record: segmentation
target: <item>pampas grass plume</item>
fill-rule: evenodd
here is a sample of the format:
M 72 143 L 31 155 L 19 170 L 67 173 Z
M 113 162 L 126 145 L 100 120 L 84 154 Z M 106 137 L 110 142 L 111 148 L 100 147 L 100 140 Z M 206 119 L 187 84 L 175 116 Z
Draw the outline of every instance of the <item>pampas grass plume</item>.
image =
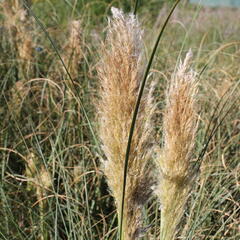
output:
M 70 22 L 69 27 L 69 37 L 67 42 L 64 48 L 64 52 L 63 59 L 66 64 L 69 71 L 73 79 L 77 78 L 79 74 L 79 66 L 83 57 L 83 52 L 82 47 L 83 43 L 82 38 L 82 32 L 81 21 L 79 20 L 74 20 Z
M 30 63 L 33 59 L 33 47 L 32 26 L 34 25 L 32 20 L 29 16 L 26 9 L 24 9 L 23 4 L 18 0 L 9 0 L 2 3 L 3 12 L 5 20 L 5 25 L 6 29 L 8 29 L 10 37 L 10 41 L 12 42 L 16 49 L 18 53 L 19 58 L 22 62 L 23 67 L 25 72 L 30 72 Z
M 108 184 L 116 203 L 118 216 L 120 221 L 123 182 L 124 164 L 126 150 L 128 141 L 128 137 L 134 109 L 139 89 L 142 75 L 142 31 L 137 20 L 133 14 L 124 14 L 120 9 L 112 8 L 113 17 L 109 19 L 109 23 L 106 40 L 102 47 L 101 60 L 98 69 L 98 74 L 101 86 L 100 93 L 100 99 L 97 105 L 100 126 L 99 133 L 102 142 L 103 150 L 107 158 L 104 162 L 103 171 L 107 178 Z M 150 166 L 149 162 L 151 157 L 152 130 L 151 119 L 154 108 L 152 102 L 151 94 L 146 93 L 143 98 L 136 124 L 135 133 L 133 137 L 131 150 L 129 160 L 125 199 L 125 206 L 123 216 L 123 240 L 130 240 L 137 239 L 142 233 L 142 212 L 141 208 L 147 201 L 151 192 L 152 180 L 150 174 Z
M 27 156 L 26 159 L 26 169 L 25 174 L 29 181 L 28 182 L 28 187 L 27 187 L 29 191 L 31 190 L 35 191 L 39 207 L 40 221 L 41 233 L 39 233 L 39 240 L 49 239 L 46 237 L 48 234 L 45 229 L 45 222 L 44 217 L 47 211 L 47 203 L 45 199 L 43 199 L 47 196 L 48 192 L 51 188 L 52 184 L 52 180 L 51 176 L 49 172 L 39 158 L 31 151 Z
M 173 75 L 166 96 L 166 106 L 163 121 L 164 146 L 157 160 L 160 176 L 160 181 L 156 192 L 161 204 L 161 240 L 173 240 L 175 236 L 177 227 L 183 214 L 184 207 L 189 193 L 191 177 L 190 161 L 192 157 L 197 126 L 196 96 L 197 90 L 196 75 L 193 71 L 189 70 L 189 62 L 192 54 L 190 50 L 186 56 L 184 62 L 179 65 L 177 70 Z

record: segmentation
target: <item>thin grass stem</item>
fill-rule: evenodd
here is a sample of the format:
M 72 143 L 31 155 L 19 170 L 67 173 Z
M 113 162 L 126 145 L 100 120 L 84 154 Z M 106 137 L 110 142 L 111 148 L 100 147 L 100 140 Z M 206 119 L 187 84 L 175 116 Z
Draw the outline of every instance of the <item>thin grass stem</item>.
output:
M 139 4 L 139 0 L 135 0 L 134 12 L 133 13 L 135 16 L 137 14 L 138 4 Z

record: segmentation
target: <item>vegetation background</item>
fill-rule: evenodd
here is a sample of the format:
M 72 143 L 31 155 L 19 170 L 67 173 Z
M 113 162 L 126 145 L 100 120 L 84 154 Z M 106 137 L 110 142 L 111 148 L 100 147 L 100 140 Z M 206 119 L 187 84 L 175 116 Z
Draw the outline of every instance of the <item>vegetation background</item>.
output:
M 88 239 L 117 239 L 117 220 L 114 202 L 109 193 L 105 178 L 101 170 L 100 160 L 104 157 L 97 134 L 98 125 L 94 107 L 94 103 L 98 96 L 98 78 L 96 74 L 96 66 L 101 58 L 99 50 L 104 37 L 111 6 L 120 8 L 127 12 L 133 8 L 135 1 L 103 0 L 65 0 L 27 1 L 32 11 L 24 11 L 23 0 L 1 1 L 0 26 L 0 85 L 0 170 L 1 174 L 0 189 L 0 239 L 14 240 L 39 239 Z M 157 80 L 155 95 L 157 107 L 155 122 L 156 139 L 161 145 L 162 129 L 162 113 L 164 106 L 165 89 L 179 59 L 185 55 L 190 47 L 193 52 L 193 66 L 195 71 L 201 73 L 199 87 L 199 108 L 200 120 L 196 146 L 196 156 L 203 149 L 213 130 L 214 134 L 211 140 L 201 165 L 198 177 L 192 184 L 193 189 L 187 205 L 184 218 L 180 225 L 178 239 L 207 240 L 219 239 L 240 240 L 240 180 L 239 176 L 240 164 L 240 121 L 239 80 L 240 40 L 240 10 L 227 8 L 202 8 L 183 1 L 175 11 L 165 31 L 151 69 L 150 79 Z M 147 58 L 157 35 L 174 1 L 141 0 L 138 9 L 138 18 L 144 30 L 144 40 Z M 160 210 L 158 201 L 153 197 L 145 208 L 145 225 L 151 227 L 142 239 L 158 239 L 160 223 Z M 70 79 L 58 55 L 59 53 L 72 78 Z M 213 127 L 220 123 L 215 132 Z

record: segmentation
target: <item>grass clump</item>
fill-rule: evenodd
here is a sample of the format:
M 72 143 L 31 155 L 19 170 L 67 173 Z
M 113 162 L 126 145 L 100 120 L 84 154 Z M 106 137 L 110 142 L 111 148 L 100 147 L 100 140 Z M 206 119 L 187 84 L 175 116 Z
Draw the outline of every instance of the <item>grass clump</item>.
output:
M 1 79 L 0 108 L 0 239 L 85 240 L 119 240 L 118 230 L 123 216 L 123 239 L 162 240 L 166 239 L 203 240 L 239 240 L 239 232 L 239 142 L 240 138 L 239 127 L 239 69 L 239 28 L 236 22 L 240 15 L 238 9 L 203 9 L 188 5 L 187 1 L 181 1 L 160 38 L 159 51 L 154 47 L 153 56 L 149 51 L 161 25 L 166 26 L 162 19 L 169 19 L 170 7 L 162 1 L 154 0 L 133 2 L 116 0 L 91 1 L 59 0 L 37 1 L 1 0 L 0 33 L 0 75 Z M 130 130 L 140 88 L 146 80 L 155 82 L 156 78 L 160 82 L 152 87 L 148 83 L 144 90 L 132 142 L 128 145 Z M 178 58 L 191 48 L 194 58 L 189 53 L 183 63 L 175 67 Z M 106 18 L 112 6 L 119 7 L 124 11 L 113 9 L 106 28 Z M 138 5 L 137 12 L 139 18 L 128 12 Z M 130 146 L 129 163 L 126 159 L 126 146 Z M 123 184 L 126 179 L 126 194 L 123 202 Z M 155 154 L 156 144 L 161 150 Z M 65 69 L 59 58 L 59 54 L 65 65 Z M 193 169 L 199 172 L 198 178 Z M 96 137 L 97 128 L 100 138 Z

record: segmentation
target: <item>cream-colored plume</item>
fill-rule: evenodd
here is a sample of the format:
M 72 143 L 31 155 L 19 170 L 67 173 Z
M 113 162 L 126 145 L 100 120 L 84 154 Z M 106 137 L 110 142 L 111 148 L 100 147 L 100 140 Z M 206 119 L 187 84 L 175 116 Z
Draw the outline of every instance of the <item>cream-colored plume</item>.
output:
M 40 221 L 41 233 L 39 233 L 39 238 L 37 239 L 42 240 L 46 239 L 48 234 L 45 229 L 44 225 L 45 225 L 44 215 L 46 214 L 47 210 L 47 202 L 45 198 L 47 195 L 49 190 L 51 189 L 52 183 L 51 175 L 44 165 L 36 155 L 32 152 L 30 152 L 26 158 L 26 169 L 25 174 L 28 180 L 28 190 L 32 190 L 35 191 L 39 207 Z
M 183 63 L 180 63 L 177 70 L 173 75 L 170 84 L 166 97 L 166 106 L 163 120 L 164 146 L 157 160 L 157 164 L 161 176 L 157 191 L 157 195 L 160 199 L 161 205 L 161 240 L 173 240 L 175 236 L 177 226 L 183 214 L 184 206 L 186 202 L 190 187 L 191 173 L 190 164 L 193 154 L 193 150 L 196 134 L 198 118 L 196 107 L 196 98 L 197 88 L 196 75 L 193 71 L 189 70 L 189 61 L 191 57 L 191 52 L 188 52 Z
M 124 14 L 120 9 L 112 8 L 113 17 L 109 19 L 109 23 L 106 40 L 102 47 L 101 58 L 98 68 L 98 74 L 100 81 L 100 99 L 97 105 L 100 127 L 99 132 L 102 143 L 103 150 L 107 159 L 104 163 L 104 171 L 112 194 L 116 202 L 118 215 L 120 219 L 123 183 L 124 163 L 130 127 L 142 76 L 142 56 L 143 52 L 142 35 L 142 31 L 136 18 L 133 14 Z M 151 120 L 154 108 L 152 102 L 151 93 L 144 93 L 139 112 L 134 135 L 132 141 L 132 145 L 129 159 L 123 220 L 123 240 L 130 240 L 136 239 L 143 233 L 142 222 L 142 207 L 148 199 L 151 192 L 152 181 L 150 171 L 150 161 L 152 150 L 152 129 Z
M 23 64 L 25 69 L 23 70 L 28 71 L 29 71 L 30 63 L 33 57 L 33 45 L 32 30 L 31 30 L 33 23 L 27 12 L 27 11 L 19 0 L 7 0 L 9 1 L 4 1 L 2 4 L 3 12 L 5 20 L 5 25 L 7 29 L 8 29 L 10 34 L 11 40 L 13 44 L 17 50 L 19 57 Z
M 74 79 L 78 77 L 79 75 L 79 66 L 83 57 L 82 46 L 83 45 L 82 38 L 82 34 L 81 21 L 79 20 L 74 20 L 70 22 L 69 27 L 69 37 L 65 47 L 64 48 L 64 52 L 63 59 L 72 78 Z

